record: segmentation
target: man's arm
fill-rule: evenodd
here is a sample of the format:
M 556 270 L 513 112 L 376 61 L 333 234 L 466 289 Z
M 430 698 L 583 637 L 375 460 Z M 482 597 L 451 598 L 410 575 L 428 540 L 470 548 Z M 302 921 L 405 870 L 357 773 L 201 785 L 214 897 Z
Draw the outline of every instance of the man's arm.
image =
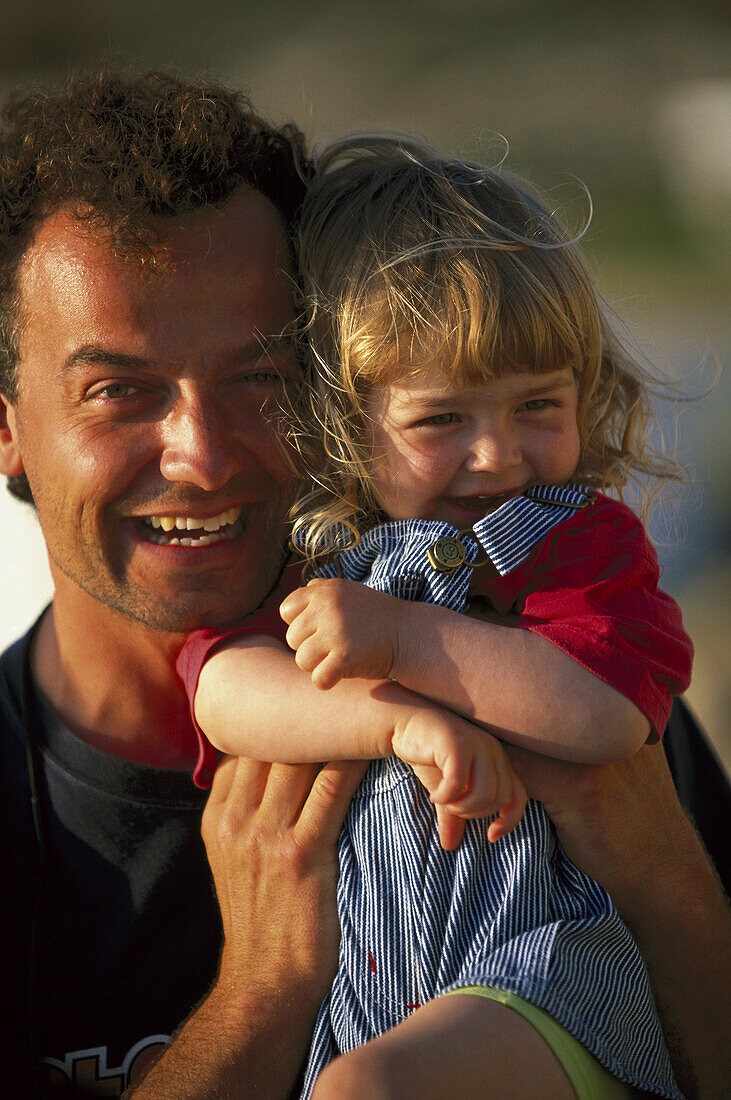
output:
M 634 936 L 646 964 L 677 1079 L 686 1096 L 713 1100 L 726 1095 L 731 1075 L 731 1027 L 729 1023 L 728 997 L 731 986 L 731 915 L 720 884 L 695 831 L 679 803 L 662 746 L 646 746 L 625 762 L 597 767 L 566 764 L 508 747 L 510 758 L 532 797 L 542 800 L 569 858 L 606 888 Z
M 339 936 L 335 896 L 337 877 L 337 839 L 344 815 L 365 767 L 361 764 L 343 763 L 325 766 L 318 774 L 312 766 L 269 765 L 231 757 L 219 766 L 204 814 L 202 831 L 216 886 L 224 930 L 224 943 L 217 982 L 140 1084 L 124 1094 L 137 1100 L 218 1100 L 266 1096 L 268 1100 L 288 1097 L 306 1056 L 319 1005 L 336 970 Z

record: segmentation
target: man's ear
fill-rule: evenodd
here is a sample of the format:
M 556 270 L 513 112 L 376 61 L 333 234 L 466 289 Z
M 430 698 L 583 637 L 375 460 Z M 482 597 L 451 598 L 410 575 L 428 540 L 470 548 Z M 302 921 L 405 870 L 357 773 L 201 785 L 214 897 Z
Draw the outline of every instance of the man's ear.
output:
M 19 476 L 25 471 L 19 449 L 16 416 L 15 410 L 6 397 L 0 394 L 0 473 L 6 477 L 12 477 Z

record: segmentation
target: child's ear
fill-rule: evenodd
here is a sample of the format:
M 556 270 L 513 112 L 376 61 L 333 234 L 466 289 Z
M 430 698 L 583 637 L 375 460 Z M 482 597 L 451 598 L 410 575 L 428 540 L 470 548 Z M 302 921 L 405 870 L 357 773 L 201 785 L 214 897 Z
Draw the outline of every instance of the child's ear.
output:
M 14 477 L 22 474 L 24 469 L 19 447 L 15 409 L 6 397 L 0 394 L 0 473 L 6 477 Z

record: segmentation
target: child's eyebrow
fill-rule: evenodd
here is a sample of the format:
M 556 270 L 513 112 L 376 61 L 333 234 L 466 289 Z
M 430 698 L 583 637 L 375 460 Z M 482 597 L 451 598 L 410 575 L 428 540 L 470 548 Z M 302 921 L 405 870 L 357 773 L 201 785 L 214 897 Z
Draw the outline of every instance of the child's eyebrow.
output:
M 574 378 L 563 378 L 552 381 L 548 377 L 545 382 L 533 386 L 526 390 L 521 390 L 518 395 L 525 399 L 529 399 L 536 395 L 542 395 L 569 388 L 573 388 L 576 384 Z
M 426 409 L 437 408 L 462 397 L 469 398 L 474 391 L 469 387 L 443 390 L 429 391 L 411 393 L 399 400 L 402 405 L 415 404 Z M 517 387 L 513 399 L 528 400 L 538 395 L 543 395 L 574 387 L 576 383 L 573 377 L 563 377 L 557 378 L 549 375 L 542 379 L 532 379 L 534 384 L 525 389 Z
M 441 391 L 433 395 L 431 394 L 414 394 L 400 400 L 399 404 L 406 405 L 414 404 L 426 409 L 439 407 L 450 401 L 453 401 L 458 395 L 458 391 Z

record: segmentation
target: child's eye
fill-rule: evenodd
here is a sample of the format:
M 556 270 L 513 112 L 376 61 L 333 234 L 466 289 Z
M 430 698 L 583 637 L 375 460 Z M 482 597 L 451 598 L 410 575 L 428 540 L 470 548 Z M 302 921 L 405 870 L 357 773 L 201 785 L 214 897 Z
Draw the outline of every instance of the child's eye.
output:
M 555 404 L 547 399 L 533 399 L 523 403 L 520 407 L 520 409 L 531 411 L 540 411 Z
M 440 426 L 452 424 L 456 421 L 457 417 L 455 413 L 446 413 L 436 414 L 433 416 L 421 419 L 416 426 Z

